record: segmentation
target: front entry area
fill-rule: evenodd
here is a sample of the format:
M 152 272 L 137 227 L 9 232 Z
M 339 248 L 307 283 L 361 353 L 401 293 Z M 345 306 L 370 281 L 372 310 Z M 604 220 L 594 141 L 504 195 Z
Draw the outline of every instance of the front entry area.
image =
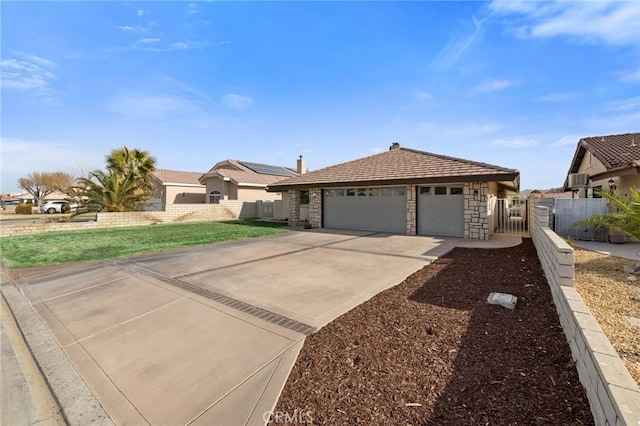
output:
M 405 187 L 369 187 L 367 188 L 351 188 L 329 189 L 323 190 L 323 215 L 324 221 L 323 226 L 328 228 L 362 230 L 397 233 L 406 233 L 407 204 Z
M 418 188 L 417 216 L 418 220 L 417 228 L 418 234 L 455 237 L 464 237 L 464 204 L 463 185 L 439 186 L 433 186 L 423 186 Z

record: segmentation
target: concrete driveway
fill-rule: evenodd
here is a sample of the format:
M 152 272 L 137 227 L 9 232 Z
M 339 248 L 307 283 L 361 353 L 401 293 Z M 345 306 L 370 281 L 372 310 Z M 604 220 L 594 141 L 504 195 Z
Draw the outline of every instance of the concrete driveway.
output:
M 321 230 L 286 233 L 278 236 L 205 246 L 115 261 L 57 267 L 35 268 L 17 271 L 18 286 L 55 340 L 46 350 L 63 352 L 91 393 L 115 424 L 187 425 L 264 424 L 278 397 L 306 336 L 384 289 L 397 284 L 413 272 L 458 245 L 496 247 L 518 244 L 519 239 L 483 242 L 348 231 Z M 54 379 L 51 386 L 64 407 L 65 395 L 74 384 L 64 383 L 57 386 Z M 67 418 L 73 423 L 87 421 L 68 409 Z M 16 304 L 17 295 L 6 298 Z

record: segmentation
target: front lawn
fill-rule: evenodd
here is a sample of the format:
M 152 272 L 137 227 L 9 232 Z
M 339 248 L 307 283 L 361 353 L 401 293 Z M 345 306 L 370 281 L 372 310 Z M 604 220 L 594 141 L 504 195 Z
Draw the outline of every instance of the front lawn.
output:
M 69 262 L 103 260 L 138 254 L 226 241 L 271 235 L 284 232 L 282 228 L 286 224 L 254 221 L 238 220 L 223 222 L 200 222 L 161 224 L 120 228 L 110 228 L 82 231 L 54 232 L 23 236 L 5 237 L 0 239 L 0 257 L 5 265 L 10 268 L 64 263 Z

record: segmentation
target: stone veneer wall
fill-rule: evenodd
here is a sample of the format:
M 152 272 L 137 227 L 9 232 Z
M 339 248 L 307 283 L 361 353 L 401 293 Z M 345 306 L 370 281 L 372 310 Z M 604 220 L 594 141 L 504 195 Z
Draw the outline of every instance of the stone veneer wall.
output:
M 0 237 L 34 234 L 45 232 L 53 232 L 134 226 L 159 223 L 205 221 L 217 221 L 237 219 L 247 219 L 256 217 L 256 203 L 233 200 L 221 200 L 219 204 L 177 204 L 167 205 L 164 211 L 120 212 L 116 213 L 104 212 L 97 213 L 97 221 L 85 222 L 53 223 L 37 223 L 15 226 L 0 226 Z
M 309 188 L 309 223 L 312 228 L 320 228 L 322 223 L 322 193 L 320 188 Z
M 571 247 L 548 227 L 549 221 L 549 208 L 535 205 L 530 223 L 530 232 L 549 285 L 559 319 L 569 344 L 580 380 L 585 389 L 596 424 L 601 425 L 640 425 L 640 390 L 622 362 L 598 323 L 574 287 L 574 253 Z
M 416 207 L 417 187 L 416 185 L 407 185 L 406 190 L 407 207 L 406 234 L 409 235 L 417 235 L 417 219 L 416 215 L 417 209 Z
M 472 182 L 464 185 L 463 193 L 464 199 L 464 238 L 485 240 L 489 238 L 490 233 L 489 226 L 489 211 L 490 207 L 488 202 L 489 186 L 487 182 Z M 477 195 L 473 194 L 475 190 L 479 193 Z
M 289 226 L 299 225 L 300 221 L 300 190 L 288 190 L 288 202 L 289 206 L 288 222 Z

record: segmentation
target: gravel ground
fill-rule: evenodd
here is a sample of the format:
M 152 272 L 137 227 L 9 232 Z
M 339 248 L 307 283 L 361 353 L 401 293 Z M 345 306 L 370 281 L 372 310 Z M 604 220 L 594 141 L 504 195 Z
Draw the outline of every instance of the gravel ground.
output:
M 626 279 L 631 274 L 625 273 L 623 269 L 625 265 L 634 265 L 639 268 L 638 263 L 630 260 L 609 256 L 585 250 L 575 249 L 575 274 L 576 288 L 600 325 L 634 379 L 640 387 L 640 329 L 637 325 L 633 325 L 626 317 L 632 317 L 640 319 L 640 302 L 632 300 L 635 296 L 640 295 L 640 275 L 637 282 L 631 282 Z
M 546 282 L 531 240 L 527 239 L 520 246 L 506 249 L 458 249 L 408 277 L 404 282 L 379 294 L 308 337 L 274 411 L 289 416 L 289 420 L 319 424 L 439 425 L 506 424 L 594 424 L 587 399 L 581 385 Z M 493 291 L 518 295 L 518 304 L 515 310 L 487 304 L 485 299 Z

